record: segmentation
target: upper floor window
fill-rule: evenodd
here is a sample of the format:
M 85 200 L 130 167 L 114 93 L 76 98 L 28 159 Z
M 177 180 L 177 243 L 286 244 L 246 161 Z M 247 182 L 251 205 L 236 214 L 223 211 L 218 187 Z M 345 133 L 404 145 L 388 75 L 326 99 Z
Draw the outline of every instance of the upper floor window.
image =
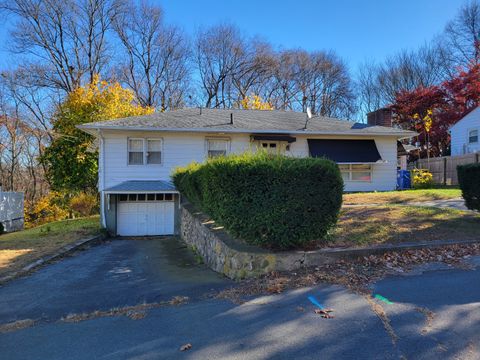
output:
M 368 164 L 338 164 L 344 181 L 370 182 L 372 178 L 372 165 Z
M 207 144 L 207 154 L 208 158 L 212 158 L 220 156 L 225 156 L 228 152 L 230 144 L 230 141 L 227 139 L 217 139 L 211 138 L 206 140 Z
M 469 143 L 478 143 L 478 139 L 479 135 L 478 134 L 478 130 L 476 129 L 474 130 L 470 130 L 469 133 Z
M 163 140 L 159 139 L 128 138 L 128 164 L 131 165 L 158 164 L 162 164 L 162 141 Z
M 131 165 L 143 165 L 144 163 L 144 140 L 142 139 L 129 139 L 128 142 L 128 164 Z
M 147 164 L 161 164 L 161 146 L 162 144 L 160 139 L 147 139 L 147 152 L 146 154 Z

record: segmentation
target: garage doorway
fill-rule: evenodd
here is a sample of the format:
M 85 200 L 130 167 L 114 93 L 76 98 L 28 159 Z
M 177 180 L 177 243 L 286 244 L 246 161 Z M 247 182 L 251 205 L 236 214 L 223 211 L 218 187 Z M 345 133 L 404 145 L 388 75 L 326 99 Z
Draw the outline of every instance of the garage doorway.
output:
M 117 206 L 117 234 L 121 236 L 141 236 L 170 235 L 174 234 L 174 227 L 175 209 L 174 194 L 170 193 L 151 193 L 145 194 L 140 193 L 136 194 L 119 194 Z

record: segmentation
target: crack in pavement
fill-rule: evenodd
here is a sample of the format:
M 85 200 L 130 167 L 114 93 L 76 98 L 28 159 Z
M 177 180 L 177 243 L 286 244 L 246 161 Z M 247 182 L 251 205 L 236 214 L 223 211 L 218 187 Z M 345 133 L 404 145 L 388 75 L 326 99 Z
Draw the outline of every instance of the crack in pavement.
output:
M 424 315 L 425 317 L 425 324 L 422 330 L 421 329 L 421 334 L 424 335 L 428 333 L 431 330 L 433 321 L 435 316 L 435 313 L 429 309 L 425 307 L 415 307 L 414 310 Z
M 372 297 L 371 295 L 364 295 L 364 299 L 365 298 L 369 304 L 372 310 L 377 316 L 381 321 L 387 333 L 391 339 L 394 347 L 399 339 L 399 338 L 392 326 L 390 320 L 387 315 L 385 310 L 382 305 L 378 304 Z
M 138 320 L 143 318 L 147 315 L 147 311 L 156 308 L 170 306 L 179 306 L 188 303 L 189 298 L 185 296 L 176 296 L 168 301 L 149 303 L 143 303 L 131 306 L 118 307 L 103 311 L 97 310 L 89 313 L 69 314 L 54 321 L 74 323 L 105 317 L 126 316 L 133 320 Z M 45 320 L 23 319 L 8 323 L 0 324 L 0 333 L 5 333 L 17 331 L 37 325 L 41 323 L 48 323 L 53 321 Z

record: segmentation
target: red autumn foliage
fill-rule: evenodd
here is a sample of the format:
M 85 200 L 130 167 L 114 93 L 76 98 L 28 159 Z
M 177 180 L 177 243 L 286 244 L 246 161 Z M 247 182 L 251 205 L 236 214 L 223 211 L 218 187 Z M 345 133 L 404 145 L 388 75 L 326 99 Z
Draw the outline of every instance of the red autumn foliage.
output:
M 432 127 L 429 134 L 430 150 L 430 156 L 448 155 L 450 143 L 449 128 L 454 124 L 479 105 L 480 97 L 480 64 L 470 66 L 467 70 L 460 71 L 457 76 L 437 86 L 420 87 L 412 91 L 401 91 L 397 93 L 395 102 L 391 107 L 394 113 L 395 122 L 403 128 L 419 132 L 418 141 L 422 146 L 426 144 L 427 135 L 423 120 L 428 110 L 432 110 Z M 417 113 L 419 118 L 414 118 Z

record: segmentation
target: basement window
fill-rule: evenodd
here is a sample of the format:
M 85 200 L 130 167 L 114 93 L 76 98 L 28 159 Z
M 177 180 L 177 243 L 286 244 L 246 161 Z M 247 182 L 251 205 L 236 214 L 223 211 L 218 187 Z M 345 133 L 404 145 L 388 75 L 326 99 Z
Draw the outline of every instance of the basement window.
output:
M 341 170 L 342 177 L 345 182 L 371 182 L 372 178 L 372 164 L 339 164 L 340 172 Z

